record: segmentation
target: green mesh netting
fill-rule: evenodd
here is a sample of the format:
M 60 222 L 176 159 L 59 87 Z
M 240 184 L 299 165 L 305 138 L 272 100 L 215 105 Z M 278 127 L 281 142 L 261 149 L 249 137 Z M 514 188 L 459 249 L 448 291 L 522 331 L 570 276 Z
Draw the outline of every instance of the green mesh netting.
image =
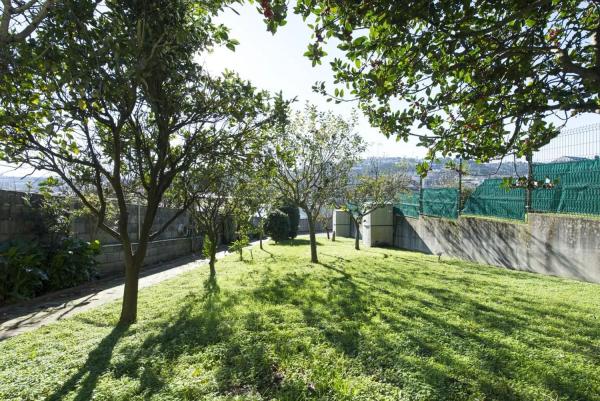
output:
M 354 204 L 350 203 L 346 203 L 346 207 L 348 212 L 352 215 L 354 216 L 358 210 L 358 206 Z
M 407 217 L 418 218 L 419 216 L 419 192 L 413 192 L 411 193 L 402 193 L 399 198 L 399 202 L 394 205 L 394 213 L 402 215 Z
M 533 174 L 535 179 L 539 181 L 558 181 L 553 189 L 537 189 L 532 192 L 532 210 L 544 212 L 588 214 L 600 214 L 600 158 L 590 160 L 584 160 L 559 163 L 537 164 L 533 166 Z
M 523 220 L 525 216 L 525 189 L 519 188 L 511 189 L 507 190 L 501 187 L 502 179 L 487 179 L 480 185 L 479 185 L 466 201 L 463 213 L 468 214 Z
M 427 189 L 423 189 L 423 215 L 450 218 L 454 219 L 458 218 L 458 209 L 457 205 L 458 197 L 458 190 L 454 188 L 431 188 Z

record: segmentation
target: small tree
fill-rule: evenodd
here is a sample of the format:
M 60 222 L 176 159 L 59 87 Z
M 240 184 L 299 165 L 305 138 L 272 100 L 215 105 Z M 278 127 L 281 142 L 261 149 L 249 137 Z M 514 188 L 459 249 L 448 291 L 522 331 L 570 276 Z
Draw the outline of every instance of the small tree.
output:
M 289 219 L 288 215 L 278 209 L 271 212 L 268 216 L 266 224 L 266 231 L 276 243 L 278 243 L 284 240 L 288 239 L 289 231 Z
M 317 221 L 325 230 L 326 231 L 327 239 L 330 239 L 330 232 L 332 228 L 331 226 L 332 220 L 332 212 L 330 209 L 326 209 L 326 211 L 319 214 L 317 220 Z
M 361 176 L 357 178 L 355 183 L 350 185 L 346 189 L 345 197 L 347 204 L 343 206 L 351 214 L 353 223 L 355 227 L 355 249 L 359 251 L 359 247 L 360 226 L 365 216 L 371 213 L 375 210 L 390 204 L 397 200 L 400 193 L 407 190 L 410 183 L 410 179 L 405 173 L 396 173 L 396 174 L 368 176 Z
M 274 171 L 274 167 L 273 160 L 265 155 L 261 156 L 260 160 L 261 161 L 246 169 L 242 179 L 237 187 L 236 196 L 240 205 L 249 214 L 248 217 L 254 226 L 247 229 L 248 233 L 252 231 L 259 237 L 259 246 L 262 251 L 263 247 L 263 238 L 265 234 L 265 228 L 267 217 L 274 209 L 279 197 L 277 192 L 271 182 Z
M 192 168 L 189 172 L 193 179 L 179 181 L 175 187 L 172 195 L 180 200 L 180 204 L 185 203 L 187 199 L 193 199 L 190 214 L 197 228 L 204 233 L 205 238 L 203 247 L 205 256 L 209 258 L 209 266 L 211 279 L 216 276 L 216 254 L 222 220 L 227 216 L 232 215 L 234 206 L 232 199 L 236 183 L 235 177 L 231 175 L 233 168 L 229 163 L 216 163 L 207 166 Z
M 238 140 L 237 147 L 247 150 L 233 157 L 207 163 L 195 163 L 188 170 L 185 175 L 179 178 L 168 196 L 175 205 L 183 206 L 188 199 L 192 199 L 191 215 L 197 227 L 204 232 L 206 237 L 204 251 L 208 258 L 211 277 L 215 276 L 216 251 L 223 218 L 231 217 L 236 227 L 236 237 L 230 249 L 239 253 L 241 258 L 243 248 L 249 244 L 248 234 L 252 231 L 251 217 L 258 211 L 262 213 L 269 208 L 269 203 L 272 199 L 267 187 L 273 164 L 267 156 L 266 145 L 269 141 L 268 129 L 256 129 L 247 132 Z
M 274 183 L 285 198 L 302 208 L 307 215 L 309 230 L 311 257 L 311 262 L 318 263 L 316 239 L 316 221 L 324 206 L 339 198 L 347 184 L 349 171 L 364 150 L 364 144 L 361 137 L 354 132 L 355 117 L 348 121 L 331 113 L 318 112 L 315 106 L 307 105 L 303 112 L 298 112 L 286 128 L 285 132 L 278 139 L 276 154 L 277 173 L 274 178 Z

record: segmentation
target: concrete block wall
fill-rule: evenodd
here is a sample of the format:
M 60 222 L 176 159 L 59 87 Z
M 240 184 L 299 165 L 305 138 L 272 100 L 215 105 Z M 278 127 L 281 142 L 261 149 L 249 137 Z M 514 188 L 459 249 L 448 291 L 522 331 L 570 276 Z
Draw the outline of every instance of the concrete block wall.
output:
M 362 233 L 363 244 L 368 247 L 375 246 L 393 246 L 393 234 L 394 230 L 393 223 L 393 206 L 387 206 L 375 210 L 364 217 Z
M 333 216 L 333 229 L 336 233 L 336 236 L 346 237 L 351 238 L 355 238 L 356 228 L 351 216 L 347 211 L 341 210 L 335 210 Z M 364 240 L 365 230 L 364 231 L 366 219 L 360 222 L 359 229 L 359 239 Z
M 308 219 L 299 219 L 298 232 L 298 234 L 308 234 L 309 230 L 308 223 Z M 324 232 L 325 228 L 323 224 L 320 223 L 322 222 L 317 222 L 316 227 L 316 232 Z M 331 223 L 329 223 L 329 227 L 332 227 Z
M 145 261 L 146 266 L 179 257 L 201 249 L 202 238 L 191 239 L 189 235 L 191 226 L 190 216 L 184 213 L 173 221 L 159 237 L 149 245 Z M 0 190 L 0 242 L 18 238 L 26 239 L 34 237 L 32 232 L 34 215 L 23 199 L 26 193 Z M 102 245 L 102 250 L 97 259 L 98 263 L 98 271 L 101 276 L 123 272 L 124 266 L 122 248 L 113 237 L 98 228 L 93 218 L 83 216 L 75 219 L 72 228 L 75 237 L 85 241 L 98 239 Z M 146 207 L 135 205 L 128 205 L 129 217 L 130 237 L 134 242 L 138 242 L 138 219 L 142 222 Z M 177 209 L 159 208 L 152 229 L 157 229 L 170 219 L 177 211 Z
M 72 229 L 75 237 L 83 240 L 90 241 L 97 238 L 102 244 L 116 244 L 117 242 L 114 238 L 102 230 L 98 229 L 94 218 L 87 216 L 83 216 L 75 219 Z M 191 222 L 188 213 L 184 213 L 168 226 L 168 227 L 157 239 L 179 238 L 186 235 L 191 226 Z M 146 211 L 146 207 L 133 204 L 128 204 L 128 220 L 129 234 L 132 241 L 138 241 L 139 224 L 143 224 L 144 215 Z M 159 208 L 153 224 L 153 230 L 157 230 L 165 223 L 177 213 L 177 209 L 165 208 Z
M 180 238 L 160 240 L 154 241 L 149 244 L 146 256 L 144 262 L 144 266 L 148 266 L 167 261 L 195 252 L 200 252 L 203 239 L 187 237 L 188 238 Z M 97 268 L 99 276 L 105 276 L 124 273 L 124 267 L 122 247 L 119 243 L 102 246 L 102 253 L 97 257 L 98 264 Z
M 4 241 L 16 238 L 22 238 L 27 239 L 32 237 L 33 217 L 24 199 L 27 194 L 20 192 L 0 190 L 0 241 Z

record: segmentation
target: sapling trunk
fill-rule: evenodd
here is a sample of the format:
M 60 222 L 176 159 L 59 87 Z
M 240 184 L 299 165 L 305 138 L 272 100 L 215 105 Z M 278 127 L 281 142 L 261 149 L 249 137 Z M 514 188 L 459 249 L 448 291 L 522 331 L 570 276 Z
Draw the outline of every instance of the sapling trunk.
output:
M 359 242 L 360 238 L 360 226 L 359 219 L 353 218 L 353 219 L 355 226 L 355 248 L 356 250 L 360 250 Z
M 309 229 L 310 248 L 311 254 L 311 262 L 314 263 L 318 263 L 317 248 L 316 241 L 315 222 L 312 216 L 307 214 Z

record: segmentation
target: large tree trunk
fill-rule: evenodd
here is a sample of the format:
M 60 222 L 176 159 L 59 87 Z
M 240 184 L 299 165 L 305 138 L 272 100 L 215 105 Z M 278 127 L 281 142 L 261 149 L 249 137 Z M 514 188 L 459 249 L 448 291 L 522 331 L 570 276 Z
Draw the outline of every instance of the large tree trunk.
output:
M 139 273 L 141 268 L 147 251 L 148 241 L 146 240 L 139 243 L 136 252 L 132 252 L 131 244 L 125 245 L 124 243 L 125 259 L 125 279 L 121 315 L 119 321 L 120 324 L 125 325 L 129 325 L 135 322 L 137 317 L 137 309 L 139 278 Z
M 127 325 L 134 323 L 137 316 L 137 302 L 138 294 L 139 272 L 140 266 L 138 266 L 131 260 L 130 262 L 126 262 L 125 277 L 124 289 L 122 307 L 119 322 L 120 324 Z
M 355 248 L 356 250 L 360 250 L 359 242 L 360 238 L 360 226 L 359 219 L 352 217 L 355 227 Z
M 126 267 L 125 276 L 124 294 L 121 314 L 119 322 L 121 324 L 128 325 L 134 323 L 137 317 L 138 286 L 139 282 L 139 273 L 144 261 L 147 251 L 151 234 L 152 226 L 157 212 L 160 197 L 153 195 L 148 197 L 148 202 L 143 222 L 141 228 L 139 228 L 138 243 L 137 249 L 134 253 L 128 231 L 128 211 L 124 198 L 121 193 L 121 197 L 118 197 L 120 213 L 119 224 L 119 231 L 122 237 L 122 243 L 125 256 L 125 263 Z
M 307 213 L 307 217 L 308 221 L 309 229 L 310 249 L 311 253 L 311 262 L 314 263 L 319 263 L 318 261 L 317 250 L 316 238 L 315 227 L 315 220 L 312 215 L 311 213 Z

